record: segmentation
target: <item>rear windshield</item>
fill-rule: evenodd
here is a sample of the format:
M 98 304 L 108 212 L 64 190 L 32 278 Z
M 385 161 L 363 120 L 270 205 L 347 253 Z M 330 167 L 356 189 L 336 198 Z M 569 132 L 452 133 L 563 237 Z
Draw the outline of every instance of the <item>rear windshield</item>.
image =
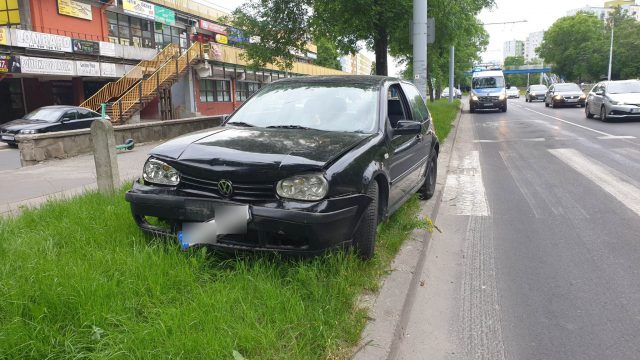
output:
M 489 76 L 491 77 L 475 77 L 472 81 L 472 85 L 473 89 L 477 89 L 498 88 L 504 88 L 504 77 L 495 76 L 497 77 Z
M 610 83 L 608 86 L 608 92 L 612 94 L 621 93 L 640 93 L 640 81 L 636 81 L 632 82 Z
M 555 85 L 555 91 L 581 91 L 580 87 L 576 84 L 572 83 L 569 83 L 565 84 L 559 84 Z

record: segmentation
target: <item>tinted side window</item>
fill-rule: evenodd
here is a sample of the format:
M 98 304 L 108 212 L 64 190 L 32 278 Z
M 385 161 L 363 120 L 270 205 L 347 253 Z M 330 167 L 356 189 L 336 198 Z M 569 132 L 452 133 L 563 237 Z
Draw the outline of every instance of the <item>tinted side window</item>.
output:
M 78 118 L 81 119 L 87 119 L 95 117 L 94 113 L 88 110 L 78 110 L 79 114 Z
M 422 97 L 415 86 L 408 84 L 402 83 L 402 88 L 404 91 L 410 106 L 413 115 L 413 119 L 417 121 L 425 121 L 429 119 L 430 115 L 428 110 Z
M 62 118 L 68 120 L 76 120 L 77 118 L 77 111 L 73 110 L 69 111 L 67 111 L 63 116 Z

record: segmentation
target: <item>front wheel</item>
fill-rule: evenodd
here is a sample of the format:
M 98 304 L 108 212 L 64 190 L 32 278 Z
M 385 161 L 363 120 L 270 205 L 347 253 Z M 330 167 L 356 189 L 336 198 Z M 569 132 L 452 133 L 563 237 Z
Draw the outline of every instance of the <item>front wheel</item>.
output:
M 437 161 L 438 156 L 435 153 L 431 158 L 427 164 L 426 175 L 425 181 L 419 192 L 422 199 L 427 200 L 432 198 L 435 192 L 437 177 L 438 166 Z
M 601 121 L 606 122 L 608 122 L 609 119 L 607 117 L 606 109 L 604 105 L 602 105 L 600 111 L 599 117 Z
M 589 108 L 588 104 L 586 104 L 585 109 L 585 114 L 586 118 L 591 119 L 594 117 L 594 114 L 591 113 Z
M 507 105 L 505 104 L 501 109 L 502 112 L 507 112 Z
M 549 105 L 545 100 L 545 107 L 547 107 L 548 109 Z
M 365 210 L 360 223 L 356 229 L 352 245 L 357 255 L 364 260 L 369 260 L 374 256 L 376 236 L 376 230 L 378 222 L 379 191 L 379 187 L 377 181 L 373 180 L 365 194 L 373 200 L 371 202 Z

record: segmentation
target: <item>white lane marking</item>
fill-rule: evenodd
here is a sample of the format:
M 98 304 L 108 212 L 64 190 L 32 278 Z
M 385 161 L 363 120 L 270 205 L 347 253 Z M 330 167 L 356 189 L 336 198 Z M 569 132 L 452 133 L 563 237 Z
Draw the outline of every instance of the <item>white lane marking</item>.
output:
M 589 131 L 591 131 L 607 137 L 612 137 L 616 135 L 609 134 L 598 130 L 596 130 L 588 127 L 569 121 L 556 117 L 539 112 L 526 107 L 524 107 L 524 109 L 538 114 L 543 116 L 557 120 Z
M 601 136 L 597 138 L 600 139 L 605 140 L 614 139 L 634 139 L 637 137 L 633 136 Z
M 461 160 L 453 159 L 446 182 L 443 197 L 443 201 L 448 202 L 450 214 L 458 215 L 481 216 L 489 216 L 490 212 L 487 198 L 485 188 L 483 183 L 478 151 L 472 151 Z
M 544 138 L 526 138 L 524 139 L 514 139 L 494 140 L 473 140 L 474 143 L 489 143 L 508 142 L 527 141 L 538 142 L 542 142 L 547 140 Z
M 614 197 L 630 209 L 640 216 L 640 189 L 635 185 L 632 179 L 616 170 L 606 166 L 593 159 L 590 159 L 573 149 L 549 149 L 550 152 L 565 163 L 592 181 Z

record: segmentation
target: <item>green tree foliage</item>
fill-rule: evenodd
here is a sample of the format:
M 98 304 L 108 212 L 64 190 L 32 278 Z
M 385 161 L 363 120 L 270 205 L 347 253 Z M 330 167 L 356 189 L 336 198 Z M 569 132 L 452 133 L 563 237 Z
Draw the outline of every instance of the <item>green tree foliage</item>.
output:
M 527 75 L 523 74 L 511 74 L 506 76 L 506 82 L 510 85 L 518 87 L 527 87 Z M 516 57 L 509 57 L 505 58 L 504 63 L 504 67 L 507 68 L 511 66 L 520 66 L 525 65 L 525 59 L 521 55 Z
M 553 70 L 566 79 L 579 82 L 584 81 L 596 81 L 606 76 L 608 67 L 611 28 L 614 27 L 614 48 L 612 72 L 612 79 L 626 79 L 640 76 L 640 29 L 640 23 L 618 7 L 605 23 L 592 14 L 579 13 L 574 16 L 566 17 L 557 20 L 545 34 L 544 40 L 539 50 L 540 56 L 548 63 L 554 64 Z
M 317 38 L 314 42 L 317 47 L 317 54 L 318 58 L 314 62 L 314 64 L 324 67 L 341 70 L 341 65 L 338 59 L 340 55 L 337 50 L 336 43 L 326 38 Z
M 293 50 L 303 51 L 307 40 L 319 37 L 333 40 L 339 53 L 343 54 L 356 52 L 361 42 L 376 53 L 376 74 L 387 75 L 387 53 L 403 59 L 407 63 L 411 62 L 412 47 L 409 42 L 410 36 L 409 26 L 412 18 L 412 0 L 251 0 L 233 12 L 232 26 L 244 29 L 248 34 L 259 37 L 261 42 L 246 46 L 246 57 L 254 66 L 261 66 L 270 62 L 284 68 L 290 68 L 295 57 L 289 53 Z M 487 43 L 487 34 L 475 17 L 483 8 L 494 5 L 494 0 L 429 0 L 429 16 L 436 18 L 437 40 L 433 47 L 435 54 L 429 54 L 429 61 L 435 63 L 431 70 L 440 77 L 442 63 L 447 63 L 442 58 L 443 48 L 448 55 L 448 46 L 455 45 L 458 49 L 457 64 L 470 64 Z

